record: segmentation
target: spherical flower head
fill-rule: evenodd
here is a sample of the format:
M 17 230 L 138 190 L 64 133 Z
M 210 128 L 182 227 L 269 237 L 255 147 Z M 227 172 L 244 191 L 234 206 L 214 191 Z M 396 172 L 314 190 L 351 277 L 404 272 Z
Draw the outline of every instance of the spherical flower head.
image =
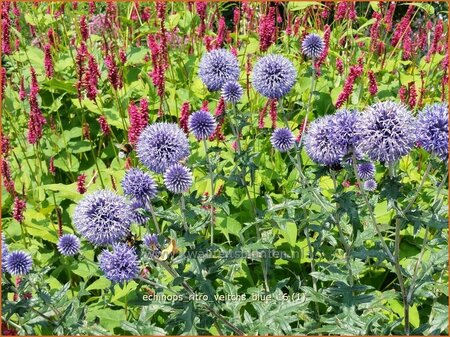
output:
M 153 247 L 158 245 L 158 238 L 157 234 L 148 234 L 144 236 L 143 241 L 145 245 L 149 247 Z
M 224 84 L 221 91 L 222 92 L 222 96 L 226 102 L 230 102 L 234 104 L 238 102 L 241 98 L 243 94 L 243 89 L 241 85 L 238 82 L 234 81 L 229 81 Z
M 358 114 L 356 111 L 352 111 L 345 109 L 340 109 L 334 114 L 330 120 L 330 127 L 333 131 L 330 135 L 332 142 L 333 142 L 345 148 L 349 151 L 353 147 L 357 145 L 359 139 L 358 132 Z
M 6 267 L 6 265 L 7 257 L 9 253 L 7 245 L 5 241 L 5 237 L 3 232 L 2 235 L 2 271 L 5 271 Z
M 27 253 L 22 251 L 13 251 L 8 254 L 6 260 L 6 266 L 5 264 L 6 271 L 12 275 L 25 275 L 29 273 L 32 267 L 32 260 L 31 256 Z
M 410 112 L 404 105 L 389 101 L 376 103 L 368 107 L 360 116 L 359 133 L 360 140 L 358 144 L 358 149 L 369 156 L 371 160 L 377 160 L 389 163 L 394 162 L 409 152 L 413 146 L 416 140 L 416 123 L 414 118 Z
M 376 190 L 377 186 L 377 184 L 375 180 L 374 179 L 370 179 L 366 181 L 365 180 L 363 187 L 366 191 L 370 191 L 371 192 Z
M 149 217 L 146 213 L 148 210 L 146 204 L 141 201 L 134 199 L 132 203 L 131 204 L 132 211 L 133 213 L 132 222 L 142 225 L 146 224 L 149 219 Z
M 216 128 L 216 122 L 213 116 L 209 112 L 204 110 L 200 110 L 192 114 L 189 118 L 188 125 L 189 129 L 194 135 L 198 140 L 204 140 L 209 138 L 214 132 Z
M 366 162 L 358 164 L 357 168 L 357 172 L 359 177 L 364 180 L 367 180 L 373 178 L 375 173 L 375 167 L 373 163 L 371 162 Z
M 287 94 L 292 88 L 296 80 L 296 71 L 292 63 L 288 59 L 280 55 L 272 54 L 263 57 L 255 64 L 252 77 L 252 83 L 257 92 L 266 97 L 273 99 L 277 99 Z
M 78 237 L 72 234 L 65 234 L 60 237 L 57 244 L 57 248 L 59 252 L 63 255 L 67 256 L 71 256 L 75 255 L 79 252 L 80 248 L 80 241 Z
M 178 163 L 168 168 L 164 175 L 164 182 L 168 190 L 174 193 L 180 194 L 185 192 L 189 189 L 192 184 L 193 180 L 191 172 L 188 168 Z
M 237 81 L 240 72 L 237 58 L 230 52 L 224 49 L 215 49 L 205 54 L 202 58 L 199 65 L 199 76 L 210 92 L 220 90 L 225 83 L 229 81 Z
M 426 106 L 418 115 L 418 121 L 417 125 L 418 129 L 418 142 L 424 149 L 442 159 L 448 158 L 448 103 L 438 103 Z
M 325 165 L 333 167 L 337 166 L 341 161 L 347 152 L 347 148 L 333 141 L 333 136 L 335 132 L 332 122 L 333 116 L 325 116 L 312 122 L 309 127 L 304 139 L 304 143 L 306 151 L 310 158 L 316 162 Z
M 157 193 L 157 186 L 155 182 L 151 176 L 141 170 L 137 168 L 130 168 L 126 173 L 121 183 L 123 189 L 125 194 L 136 199 L 144 203 L 151 199 L 155 197 Z
M 129 246 L 125 243 L 115 243 L 112 251 L 105 249 L 99 257 L 100 268 L 108 279 L 114 282 L 122 283 L 122 282 L 131 280 L 137 277 L 139 272 L 139 266 L 138 257 L 134 248 Z
M 133 215 L 132 209 L 125 198 L 114 193 L 108 190 L 99 190 L 95 192 L 87 195 L 77 204 L 73 217 L 73 221 L 77 230 L 82 236 L 95 245 L 101 245 L 112 244 L 122 239 L 128 235 Z
M 141 162 L 150 170 L 157 173 L 163 173 L 170 166 L 186 158 L 190 153 L 188 140 L 185 133 L 183 131 L 177 124 L 160 122 L 152 124 L 146 127 L 140 135 L 137 144 L 137 155 Z
M 292 132 L 287 128 L 279 128 L 275 130 L 274 131 L 270 139 L 272 146 L 276 149 L 281 152 L 286 152 L 293 148 L 293 147 L 295 143 L 295 138 Z
M 323 40 L 319 35 L 315 34 L 308 34 L 304 39 L 302 43 L 302 51 L 307 57 L 314 58 L 314 59 L 319 57 L 322 53 L 324 49 L 325 45 Z

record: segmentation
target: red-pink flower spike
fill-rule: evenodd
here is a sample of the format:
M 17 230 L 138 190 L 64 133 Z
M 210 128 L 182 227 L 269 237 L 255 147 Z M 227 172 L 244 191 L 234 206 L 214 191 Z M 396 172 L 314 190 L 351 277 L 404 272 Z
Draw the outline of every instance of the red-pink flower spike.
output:
M 272 129 L 276 129 L 277 125 L 277 118 L 278 114 L 277 107 L 277 102 L 279 102 L 275 99 L 272 99 L 270 103 L 270 109 L 269 114 L 271 119 L 272 125 Z
M 267 15 L 263 16 L 260 21 L 259 30 L 258 29 L 260 44 L 260 51 L 264 52 L 274 43 L 276 38 L 275 35 L 275 7 L 270 7 Z
M 3 179 L 3 184 L 7 192 L 11 194 L 11 195 L 15 195 L 15 188 L 14 181 L 11 177 L 11 173 L 8 161 L 6 161 L 5 157 L 1 157 L 1 171 Z
M 411 18 L 412 15 L 414 10 L 414 6 L 410 5 L 405 15 L 401 20 L 396 26 L 391 40 L 391 44 L 392 46 L 396 46 L 401 40 L 406 30 L 409 26 Z
M 23 101 L 26 99 L 26 95 L 27 95 L 25 90 L 24 83 L 24 79 L 25 78 L 21 77 L 19 87 L 19 98 L 22 102 Z
M 217 37 L 216 42 L 216 48 L 221 48 L 225 39 L 226 33 L 226 28 L 225 19 L 222 15 L 219 20 Z
M 47 77 L 50 78 L 53 76 L 54 70 L 53 62 L 51 54 L 51 48 L 50 44 L 46 44 L 44 47 L 44 64 L 45 72 Z
M 353 90 L 353 86 L 356 79 L 362 74 L 363 68 L 361 64 L 356 65 L 358 66 L 353 66 L 350 68 L 350 72 L 346 80 L 345 81 L 343 90 L 339 95 L 336 104 L 336 108 L 340 108 L 347 100 L 350 96 Z
M 260 128 L 260 129 L 265 127 L 265 117 L 267 113 L 267 109 L 270 103 L 270 99 L 269 101 L 268 99 L 264 106 L 262 110 L 260 111 L 258 121 L 258 128 Z
M 132 102 L 129 106 L 128 110 L 130 121 L 130 127 L 128 133 L 129 144 L 135 145 L 141 133 L 148 124 L 148 103 L 147 99 L 141 99 L 140 104 L 140 109 L 138 109 L 136 105 Z
M 87 41 L 87 40 L 89 37 L 89 31 L 86 20 L 86 16 L 84 14 L 80 19 L 80 30 L 81 36 L 83 41 Z
M 41 110 L 39 108 L 36 95 L 30 95 L 29 99 L 30 109 L 30 114 L 28 122 L 28 128 L 27 139 L 30 144 L 35 144 L 42 138 L 43 132 L 42 127 L 46 124 L 46 120 L 42 114 Z
M 392 27 L 393 14 L 394 14 L 396 6 L 396 4 L 395 2 L 391 2 L 389 6 L 389 8 L 385 16 L 384 17 L 383 21 L 386 25 L 386 31 L 389 32 L 391 31 Z
M 98 122 L 100 126 L 101 131 L 104 136 L 106 136 L 110 135 L 111 131 L 110 127 L 107 121 L 105 115 L 104 117 L 103 115 L 98 118 Z
M 4 92 L 6 87 L 7 81 L 6 70 L 3 66 L 1 69 L 0 81 L 1 79 L 1 94 L 2 100 L 4 96 Z
M 399 88 L 399 92 L 398 94 L 401 102 L 406 104 L 407 102 L 407 88 L 403 85 Z
M 2 2 L 2 9 L 1 13 L 2 23 L 2 53 L 6 55 L 7 55 L 11 54 L 10 37 L 10 32 L 11 22 L 9 14 L 9 12 L 5 6 L 6 4 Z
M 198 28 L 198 33 L 201 37 L 204 35 L 206 28 L 206 23 L 205 25 L 206 17 L 207 2 L 195 2 L 197 14 L 199 15 L 200 19 L 200 24 Z
M 378 89 L 376 80 L 375 75 L 372 70 L 369 70 L 368 74 L 369 80 L 369 93 L 373 96 L 377 94 Z
M 431 57 L 431 56 L 435 54 L 438 50 L 438 44 L 440 40 L 441 42 L 443 31 L 443 21 L 439 20 L 435 27 L 434 34 L 430 49 L 429 50 L 426 56 L 426 62 L 430 63 Z
M 91 100 L 95 101 L 97 95 L 98 81 L 101 75 L 98 66 L 94 57 L 90 54 L 89 53 L 88 59 L 89 57 L 88 64 L 88 70 L 85 74 L 85 79 L 84 84 L 86 91 L 86 96 Z
M 85 174 L 82 174 L 78 176 L 77 181 L 77 192 L 81 194 L 84 194 L 87 190 L 85 186 L 86 176 Z
M 123 85 L 122 80 L 120 76 L 119 71 L 113 56 L 108 54 L 105 58 L 105 65 L 107 69 L 109 81 L 115 90 L 121 89 Z
M 324 48 L 321 54 L 318 58 L 314 66 L 315 66 L 316 71 L 318 76 L 320 76 L 320 68 L 323 63 L 328 55 L 329 49 L 329 44 L 331 32 L 330 26 L 329 25 L 325 25 L 324 30 L 324 39 L 323 37 L 324 44 Z
M 13 207 L 13 211 L 12 216 L 14 219 L 20 223 L 22 223 L 24 220 L 24 212 L 26 209 L 26 202 L 18 197 L 16 196 L 14 199 Z
M 336 68 L 339 74 L 343 74 L 344 70 L 343 62 L 342 59 L 338 58 L 336 60 Z
M 180 127 L 187 135 L 189 132 L 188 123 L 190 106 L 189 102 L 185 102 L 182 104 L 179 122 Z
M 56 173 L 56 170 L 54 164 L 54 157 L 52 156 L 49 161 L 49 171 L 51 175 L 52 173 L 53 177 Z

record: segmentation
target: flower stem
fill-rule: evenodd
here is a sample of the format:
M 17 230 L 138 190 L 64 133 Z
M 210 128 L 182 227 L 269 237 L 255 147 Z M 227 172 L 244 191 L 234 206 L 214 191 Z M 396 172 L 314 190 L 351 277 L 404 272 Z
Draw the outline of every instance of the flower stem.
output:
M 157 233 L 159 234 L 161 233 L 156 216 L 155 211 L 154 213 L 154 209 L 150 201 L 148 204 L 149 210 L 152 216 L 153 222 L 154 222 Z
M 182 219 L 183 226 L 186 232 L 188 232 L 188 228 L 185 213 L 185 201 L 184 196 L 182 193 L 180 199 L 180 204 Z
M 206 157 L 208 164 L 210 180 L 211 185 L 210 204 L 210 220 L 211 228 L 210 235 L 211 244 L 215 243 L 214 242 L 214 220 L 215 222 L 214 215 L 214 210 L 213 201 L 215 190 L 214 183 L 214 179 L 212 163 L 211 163 L 208 152 L 208 147 L 206 139 L 203 140 Z

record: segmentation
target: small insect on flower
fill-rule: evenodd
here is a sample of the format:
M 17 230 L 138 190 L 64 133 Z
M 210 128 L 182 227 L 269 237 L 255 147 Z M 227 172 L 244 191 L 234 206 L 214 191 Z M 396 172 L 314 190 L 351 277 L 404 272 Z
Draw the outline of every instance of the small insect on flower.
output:
M 122 282 L 131 280 L 137 277 L 139 272 L 139 264 L 137 255 L 134 247 L 130 247 L 125 243 L 114 243 L 112 252 L 106 249 L 100 254 L 99 259 L 100 268 L 105 274 L 106 278 L 114 282 L 122 283 Z
M 198 140 L 202 140 L 207 139 L 213 134 L 217 124 L 213 116 L 209 112 L 204 110 L 200 110 L 192 114 L 189 118 L 188 126 L 190 130 Z
M 293 148 L 295 142 L 295 138 L 292 132 L 287 128 L 281 128 L 274 130 L 270 139 L 272 146 L 276 149 L 281 152 L 286 152 Z
M 418 119 L 418 143 L 426 150 L 444 160 L 448 158 L 448 143 L 449 139 L 448 134 L 448 103 L 444 102 L 426 106 L 419 114 Z
M 188 157 L 190 152 L 188 139 L 182 129 L 176 123 L 165 123 L 161 122 L 152 124 L 146 127 L 139 137 L 136 150 L 138 157 L 143 165 L 144 165 L 150 170 L 157 173 L 164 173 L 168 167 Z
M 115 144 L 115 147 L 119 149 L 118 157 L 121 159 L 123 159 L 127 158 L 131 154 L 133 150 L 133 146 L 131 144 L 125 143 L 127 144 Z
M 377 186 L 377 184 L 375 180 L 374 179 L 370 179 L 366 181 L 365 181 L 363 186 L 366 191 L 370 191 L 371 192 L 376 190 Z
M 358 175 L 361 179 L 366 180 L 373 178 L 375 173 L 375 167 L 373 163 L 371 162 L 364 162 L 366 163 L 362 163 L 358 164 L 357 169 Z
M 14 251 L 7 254 L 6 265 L 6 271 L 12 275 L 25 275 L 29 273 L 32 267 L 32 260 L 31 256 L 27 253 L 22 251 Z
M 174 193 L 179 194 L 186 192 L 191 186 L 193 181 L 192 174 L 190 170 L 186 167 L 178 163 L 168 168 L 164 175 L 164 182 L 168 190 Z
M 87 195 L 78 203 L 75 209 L 73 217 L 73 223 L 80 234 L 94 245 L 99 245 L 112 244 L 124 238 L 128 235 L 133 216 L 132 208 L 124 197 L 120 196 L 109 190 L 99 190 L 95 192 Z
M 157 186 L 155 182 L 152 177 L 148 174 L 137 168 L 132 168 L 127 171 L 121 183 L 123 189 L 125 194 L 134 198 L 144 204 L 155 197 L 157 194 Z
M 276 99 L 280 98 L 287 94 L 291 90 L 295 83 L 296 79 L 296 70 L 292 63 L 288 59 L 280 55 L 273 54 L 262 57 L 255 65 L 252 76 L 252 83 L 256 91 L 267 98 Z
M 78 237 L 72 234 L 65 234 L 59 238 L 59 240 L 57 244 L 57 248 L 59 252 L 63 255 L 67 256 L 71 256 L 75 255 L 79 252 L 80 248 L 80 241 Z
M 319 57 L 322 53 L 324 49 L 325 45 L 323 40 L 319 35 L 315 34 L 308 34 L 304 39 L 302 43 L 302 52 L 308 57 L 315 59 Z
M 239 64 L 237 58 L 230 51 L 223 49 L 215 49 L 205 54 L 202 58 L 199 65 L 199 76 L 210 92 L 220 90 L 225 83 L 229 81 L 237 81 L 240 73 Z
M 241 98 L 243 94 L 243 89 L 241 85 L 237 82 L 233 81 L 229 81 L 231 82 L 227 82 L 223 85 L 221 93 L 222 93 L 222 96 L 226 102 L 229 102 L 234 104 L 238 102 Z

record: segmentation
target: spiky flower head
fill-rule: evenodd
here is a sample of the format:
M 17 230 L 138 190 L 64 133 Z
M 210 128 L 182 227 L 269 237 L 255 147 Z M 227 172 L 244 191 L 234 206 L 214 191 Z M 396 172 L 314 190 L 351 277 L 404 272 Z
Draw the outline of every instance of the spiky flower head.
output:
M 6 271 L 12 275 L 25 275 L 29 273 L 32 267 L 32 260 L 31 256 L 27 253 L 23 251 L 13 251 L 8 254 L 6 260 L 6 266 L 5 264 Z
M 158 238 L 157 234 L 153 234 L 155 233 L 151 234 L 148 234 L 144 236 L 143 241 L 146 246 L 150 247 L 157 246 L 158 244 Z
M 99 257 L 100 268 L 108 279 L 114 282 L 122 283 L 122 282 L 131 280 L 137 277 L 139 272 L 139 264 L 137 255 L 134 247 L 130 247 L 125 243 L 115 243 L 112 251 L 105 249 Z
M 157 173 L 163 173 L 170 166 L 186 158 L 190 154 L 188 140 L 184 132 L 177 124 L 160 122 L 152 124 L 146 127 L 140 135 L 137 144 L 137 155 L 140 160 L 148 169 Z
M 178 163 L 168 168 L 164 175 L 164 182 L 168 190 L 174 193 L 180 194 L 185 192 L 189 189 L 193 182 L 192 177 L 191 171 L 186 167 Z
M 347 152 L 347 148 L 333 141 L 335 130 L 333 129 L 332 116 L 325 116 L 312 122 L 309 127 L 304 139 L 305 150 L 311 159 L 318 163 L 329 166 L 334 166 L 339 164 Z
M 215 49 L 205 54 L 202 58 L 199 65 L 199 76 L 210 92 L 220 90 L 225 83 L 229 81 L 237 81 L 240 73 L 238 60 L 232 53 L 224 49 Z
M 145 203 L 155 197 L 157 193 L 157 186 L 155 182 L 151 176 L 138 168 L 130 168 L 126 173 L 121 183 L 123 189 L 125 194 L 142 202 Z
M 57 244 L 57 248 L 59 252 L 63 255 L 67 256 L 71 256 L 75 255 L 79 252 L 80 248 L 80 241 L 78 237 L 72 234 L 65 234 L 60 237 Z
M 287 128 L 279 128 L 274 130 L 270 139 L 272 146 L 276 149 L 281 152 L 286 152 L 293 148 L 295 142 L 295 138 L 292 132 Z
M 371 160 L 377 160 L 388 163 L 394 162 L 409 152 L 413 146 L 416 140 L 416 123 L 414 118 L 410 112 L 404 105 L 390 101 L 384 101 L 386 102 L 376 103 L 368 107 L 360 116 L 360 126 L 358 134 L 360 138 L 358 145 L 358 150 L 368 155 Z
M 116 194 L 109 190 L 99 190 L 95 192 L 87 195 L 78 203 L 75 209 L 73 220 L 76 228 L 80 234 L 94 245 L 101 245 L 112 244 L 126 237 L 129 231 L 133 215 L 131 207 L 125 198 Z
M 314 59 L 319 57 L 322 53 L 324 49 L 325 45 L 323 40 L 319 35 L 315 34 L 308 34 L 304 39 L 302 43 L 302 51 L 307 57 L 314 58 Z
M 334 114 L 330 120 L 330 127 L 333 131 L 330 135 L 331 141 L 342 147 L 347 149 L 347 152 L 357 145 L 359 139 L 358 132 L 358 114 L 356 111 L 352 111 L 345 109 L 340 109 Z
M 252 77 L 252 83 L 257 92 L 266 97 L 273 99 L 277 99 L 287 94 L 292 88 L 296 80 L 296 71 L 292 63 L 288 59 L 283 56 L 275 54 L 271 54 L 263 57 L 255 64 Z
M 366 162 L 358 164 L 357 168 L 357 172 L 359 177 L 364 180 L 367 180 L 373 178 L 375 173 L 375 167 L 373 163 L 371 162 Z
M 377 186 L 377 184 L 375 180 L 373 179 L 369 179 L 364 182 L 363 188 L 367 191 L 371 191 L 371 192 L 376 190 Z
M 443 103 L 436 103 L 431 105 L 427 105 L 418 115 L 418 121 L 417 125 L 418 129 L 418 142 L 424 149 L 442 159 L 448 159 L 448 140 L 449 142 L 448 133 L 448 102 Z
M 192 114 L 189 118 L 188 126 L 190 130 L 198 140 L 202 140 L 207 139 L 214 133 L 217 124 L 213 116 L 209 112 L 204 110 L 200 110 Z
M 131 206 L 133 214 L 132 222 L 142 225 L 146 224 L 149 219 L 149 215 L 145 212 L 148 212 L 147 205 L 141 201 L 134 199 L 131 204 Z
M 237 103 L 241 98 L 243 94 L 243 89 L 241 85 L 238 82 L 234 81 L 229 81 L 224 84 L 221 91 L 222 95 L 222 96 L 226 102 Z

